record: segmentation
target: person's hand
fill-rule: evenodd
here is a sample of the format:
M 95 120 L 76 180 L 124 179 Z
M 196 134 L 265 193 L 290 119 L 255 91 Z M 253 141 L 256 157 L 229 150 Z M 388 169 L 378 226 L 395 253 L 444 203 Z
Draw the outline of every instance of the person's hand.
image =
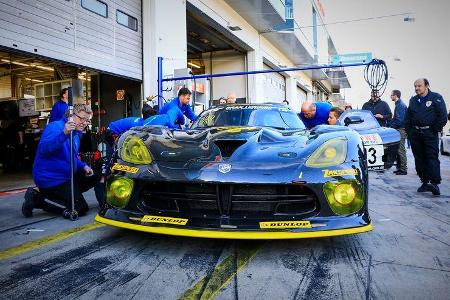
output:
M 376 113 L 375 118 L 379 119 L 383 119 L 383 115 L 379 114 L 377 114 Z
M 64 127 L 64 133 L 65 135 L 69 135 L 71 131 L 72 132 L 76 128 L 75 123 L 72 121 L 67 121 Z
M 91 176 L 95 173 L 94 172 L 87 164 L 83 169 L 84 169 L 86 177 L 87 176 Z

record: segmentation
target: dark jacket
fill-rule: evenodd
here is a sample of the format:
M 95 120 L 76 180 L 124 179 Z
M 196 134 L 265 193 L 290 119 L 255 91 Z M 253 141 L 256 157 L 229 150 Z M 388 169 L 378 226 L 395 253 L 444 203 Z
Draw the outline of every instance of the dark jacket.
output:
M 441 132 L 447 121 L 447 111 L 446 107 L 445 102 L 441 95 L 437 93 L 429 91 L 427 95 L 422 98 L 417 95 L 412 97 L 409 104 L 406 115 L 405 122 L 405 128 L 408 132 L 416 126 L 422 127 L 429 126 L 436 132 Z
M 64 119 L 57 121 L 48 124 L 43 133 L 37 150 L 33 168 L 33 177 L 34 181 L 38 187 L 45 188 L 56 186 L 70 180 L 71 176 L 70 167 L 70 140 L 69 135 L 64 135 L 64 128 L 66 121 L 65 117 Z M 79 150 L 81 132 L 75 130 L 73 133 L 73 144 L 74 166 L 75 172 L 84 168 L 86 164 L 78 159 L 78 148 Z
M 395 102 L 395 106 L 393 119 L 391 123 L 390 122 L 390 127 L 397 129 L 404 128 L 405 128 L 405 119 L 407 108 L 407 107 L 401 99 L 399 99 L 399 100 Z
M 387 126 L 388 121 L 392 118 L 392 114 L 391 110 L 386 102 L 382 100 L 379 100 L 375 102 L 368 100 L 362 107 L 362 109 L 371 111 L 374 116 L 377 114 L 381 114 L 383 117 L 383 119 L 377 119 L 378 123 L 379 122 L 380 126 Z

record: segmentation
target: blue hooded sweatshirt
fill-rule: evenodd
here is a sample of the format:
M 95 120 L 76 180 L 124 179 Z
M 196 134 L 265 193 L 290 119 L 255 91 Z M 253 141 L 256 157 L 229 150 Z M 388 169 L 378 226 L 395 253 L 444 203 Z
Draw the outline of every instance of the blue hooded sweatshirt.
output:
M 124 132 L 132 128 L 132 127 L 141 126 L 143 125 L 143 119 L 139 117 L 127 117 L 129 118 L 125 118 L 114 121 L 109 124 L 108 129 L 112 132 L 117 135 L 121 135 Z
M 64 118 L 65 118 L 65 113 L 68 109 L 68 104 L 62 100 L 58 100 L 53 106 L 50 114 L 50 118 L 49 122 L 59 121 L 60 120 Z
M 176 122 L 177 120 L 180 125 L 182 121 L 184 124 L 184 116 L 181 110 L 176 108 L 172 108 L 166 113 L 168 114 L 160 114 L 152 116 L 144 120 L 143 125 L 144 126 L 159 125 L 166 126 L 170 128 L 180 128 L 180 127 Z
M 38 187 L 47 188 L 59 185 L 70 180 L 71 176 L 70 171 L 70 135 L 64 135 L 64 127 L 67 120 L 63 119 L 48 124 L 43 133 L 37 150 L 33 168 L 33 177 L 34 181 Z M 87 165 L 78 159 L 78 151 L 80 144 L 81 132 L 75 130 L 73 133 L 73 137 L 74 171 L 81 170 Z
M 159 109 L 158 114 L 167 114 L 172 110 L 177 109 L 181 110 L 182 114 L 189 118 L 191 121 L 195 121 L 197 119 L 197 115 L 193 112 L 189 104 L 184 105 L 180 106 L 180 101 L 178 97 L 176 97 L 171 101 L 163 106 L 163 107 Z M 183 117 L 182 119 L 178 120 L 181 125 L 185 125 L 185 121 Z

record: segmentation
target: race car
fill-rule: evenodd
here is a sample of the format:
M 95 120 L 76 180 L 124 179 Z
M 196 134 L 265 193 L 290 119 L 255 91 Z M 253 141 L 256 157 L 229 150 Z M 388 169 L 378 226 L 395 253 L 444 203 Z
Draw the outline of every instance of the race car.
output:
M 109 225 L 152 233 L 208 238 L 254 239 L 282 239 L 332 236 L 359 233 L 373 230 L 368 211 L 368 175 L 363 143 L 358 133 L 344 126 L 318 126 L 312 131 L 307 130 L 294 111 L 283 105 L 263 104 L 237 104 L 213 107 L 203 112 L 189 129 L 182 131 L 159 126 L 133 128 L 120 137 L 118 144 L 118 156 L 112 167 L 112 172 L 107 181 L 107 205 L 96 216 L 97 221 Z
M 367 164 L 369 170 L 381 170 L 388 169 L 394 165 L 396 161 L 400 139 L 400 133 L 395 129 L 381 126 L 370 111 L 366 110 L 346 110 L 340 117 L 337 122 L 338 125 L 346 126 L 358 132 L 361 136 L 365 148 L 367 152 Z

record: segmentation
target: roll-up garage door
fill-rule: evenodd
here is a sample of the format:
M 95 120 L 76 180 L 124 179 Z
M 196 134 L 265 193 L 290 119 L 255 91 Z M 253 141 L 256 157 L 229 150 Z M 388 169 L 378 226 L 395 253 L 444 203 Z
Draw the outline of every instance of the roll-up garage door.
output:
M 40 0 L 38 1 L 0 1 L 0 46 L 22 51 L 105 72 L 138 80 L 142 80 L 142 21 L 141 0 L 86 0 L 70 1 Z
M 291 106 L 294 110 L 299 111 L 300 111 L 302 103 L 304 103 L 307 99 L 307 92 L 300 87 L 298 85 L 296 88 L 296 96 L 293 100 L 291 104 Z
M 264 73 L 264 102 L 276 102 L 280 103 L 286 99 L 286 85 L 285 78 L 283 75 L 273 72 L 275 73 Z M 272 69 L 268 64 L 264 64 L 264 69 Z

